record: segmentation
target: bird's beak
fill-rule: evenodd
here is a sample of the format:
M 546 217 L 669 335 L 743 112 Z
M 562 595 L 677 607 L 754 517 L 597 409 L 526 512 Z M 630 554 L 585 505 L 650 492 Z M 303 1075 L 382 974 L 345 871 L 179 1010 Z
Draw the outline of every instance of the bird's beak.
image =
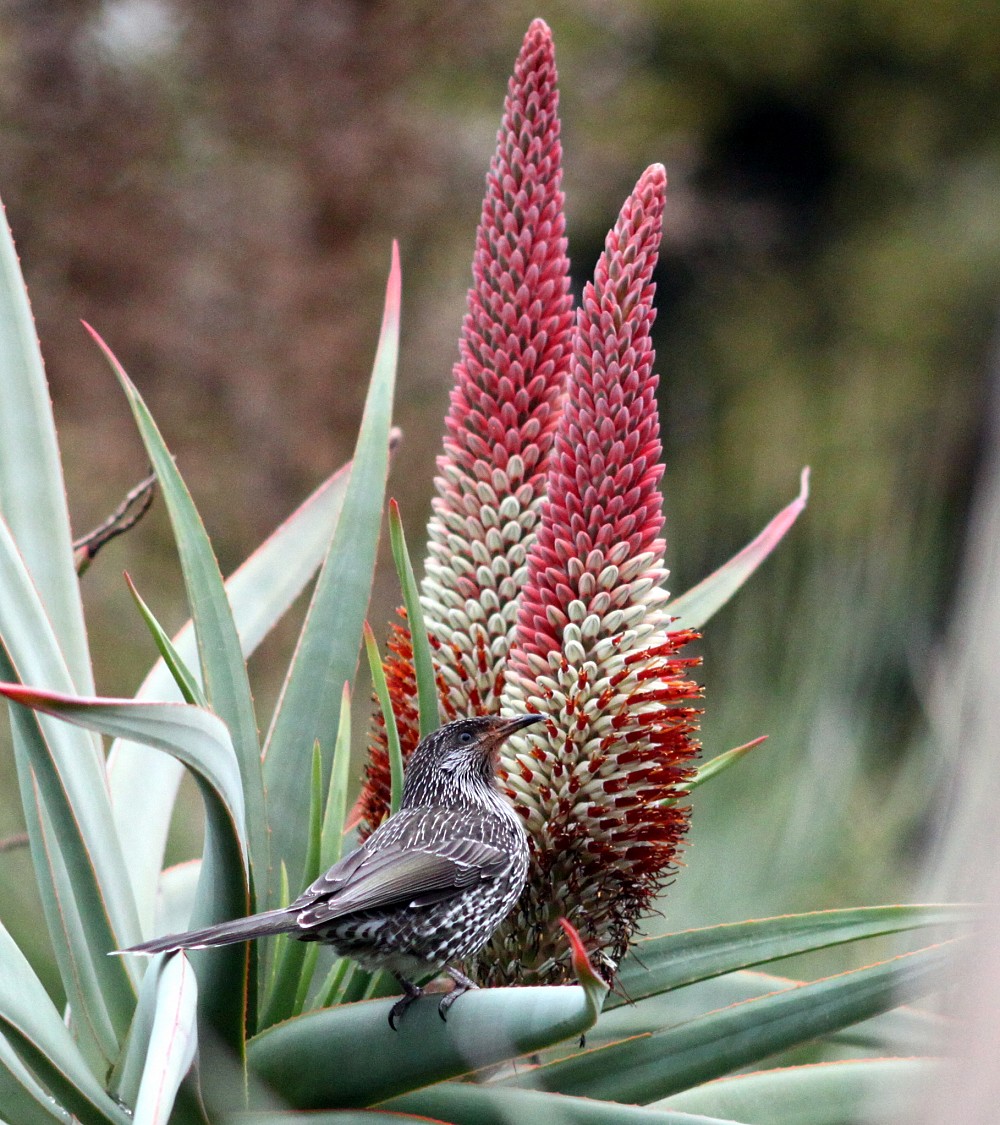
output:
M 507 720 L 496 729 L 496 737 L 498 742 L 506 738 L 521 729 L 537 722 L 543 721 L 544 716 L 537 714 L 526 714 Z

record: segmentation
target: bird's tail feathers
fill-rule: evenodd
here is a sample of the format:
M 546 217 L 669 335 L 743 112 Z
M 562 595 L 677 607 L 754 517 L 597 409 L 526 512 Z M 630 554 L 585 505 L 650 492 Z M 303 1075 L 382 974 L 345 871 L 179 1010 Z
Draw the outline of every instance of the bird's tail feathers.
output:
M 184 949 L 197 949 L 225 945 L 255 939 L 263 936 L 291 932 L 297 928 L 297 915 L 285 909 L 278 909 L 187 932 L 155 938 L 115 953 L 134 953 L 150 955 Z

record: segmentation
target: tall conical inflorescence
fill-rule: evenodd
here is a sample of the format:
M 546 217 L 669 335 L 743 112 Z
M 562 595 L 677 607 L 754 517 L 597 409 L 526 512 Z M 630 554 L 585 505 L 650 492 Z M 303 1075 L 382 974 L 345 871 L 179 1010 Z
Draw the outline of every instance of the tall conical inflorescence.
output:
M 528 549 L 533 539 L 569 363 L 573 319 L 566 248 L 556 67 L 551 34 L 543 20 L 534 20 L 526 35 L 509 86 L 496 151 L 488 174 L 464 324 L 433 503 L 422 604 L 436 662 L 442 706 L 447 718 L 497 711 L 517 612 L 516 595 L 524 582 Z M 419 741 L 408 630 L 394 626 L 386 669 L 404 755 Z M 388 808 L 388 768 L 381 722 L 378 718 L 361 807 L 366 828 L 373 828 Z
M 508 788 L 528 828 L 533 857 L 528 887 L 516 909 L 481 956 L 479 976 L 494 983 L 564 980 L 571 976 L 557 919 L 566 916 L 609 971 L 622 956 L 640 918 L 672 872 L 676 851 L 687 825 L 688 810 L 674 803 L 690 773 L 699 690 L 686 673 L 695 660 L 676 655 L 693 634 L 670 631 L 666 603 L 659 429 L 650 330 L 654 316 L 652 278 L 661 235 L 666 179 L 662 166 L 654 165 L 643 174 L 621 211 L 577 314 L 571 375 L 550 464 L 538 533 L 529 552 L 526 583 L 519 597 L 516 642 L 511 653 L 502 702 L 506 712 L 538 711 L 548 716 L 545 730 L 515 738 L 501 753 Z
M 567 916 L 609 976 L 645 913 L 672 874 L 689 811 L 677 804 L 695 757 L 699 688 L 688 676 L 695 659 L 679 655 L 693 633 L 671 630 L 666 604 L 660 446 L 652 342 L 654 272 L 661 236 L 667 177 L 659 164 L 647 169 L 623 207 L 572 325 L 567 278 L 552 49 L 547 27 L 537 20 L 528 33 L 512 80 L 479 228 L 474 270 L 432 515 L 422 600 L 445 716 L 536 710 L 548 717 L 544 729 L 513 736 L 502 749 L 502 777 L 529 834 L 533 862 L 526 892 L 473 968 L 486 983 L 559 982 L 572 976 L 558 919 Z M 417 716 L 409 633 L 396 627 L 386 670 L 405 753 L 417 743 Z M 388 806 L 389 772 L 384 743 L 375 741 L 361 805 L 367 829 L 378 823 Z

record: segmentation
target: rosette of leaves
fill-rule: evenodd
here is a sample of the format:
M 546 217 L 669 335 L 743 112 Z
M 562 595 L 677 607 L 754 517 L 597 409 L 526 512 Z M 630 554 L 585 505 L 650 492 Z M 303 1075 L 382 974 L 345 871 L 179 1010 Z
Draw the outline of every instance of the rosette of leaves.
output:
M 11 743 L 32 861 L 60 986 L 50 993 L 34 961 L 0 924 L 0 1119 L 10 1125 L 223 1122 L 500 1121 L 643 1122 L 792 1121 L 802 1104 L 814 1105 L 814 1122 L 850 1118 L 871 1088 L 903 1091 L 934 1064 L 914 1057 L 933 1050 L 933 1020 L 897 1002 L 933 988 L 949 951 L 940 941 L 854 971 L 807 982 L 771 976 L 760 968 L 792 955 L 883 935 L 959 926 L 969 918 L 958 906 L 893 906 L 838 910 L 713 927 L 637 941 L 628 926 L 611 994 L 573 926 L 560 931 L 575 984 L 488 988 L 464 996 L 442 1024 L 433 997 L 413 1005 L 397 1033 L 387 1027 L 386 982 L 311 946 L 284 939 L 146 961 L 108 955 L 153 934 L 277 906 L 342 854 L 351 777 L 349 707 L 379 536 L 389 463 L 401 285 L 395 256 L 367 401 L 352 463 L 335 473 L 225 581 L 192 499 L 139 392 L 103 343 L 155 470 L 171 520 L 191 611 L 191 623 L 170 639 L 136 591 L 136 604 L 161 655 L 132 700 L 100 698 L 93 682 L 57 441 L 39 349 L 12 239 L 0 231 L 0 372 L 4 418 L 0 433 L 0 672 L 10 707 Z M 254 712 L 245 659 L 318 571 L 311 604 L 274 713 L 267 724 Z M 433 666 L 448 631 L 417 627 L 421 606 L 395 512 L 391 528 L 414 633 L 405 636 L 416 723 L 429 728 L 438 721 L 437 679 L 447 693 L 463 680 Z M 804 493 L 731 563 L 668 606 L 687 629 L 699 628 L 765 557 L 805 504 Z M 178 869 L 164 868 L 164 848 L 182 771 L 198 782 L 206 813 L 202 858 Z M 556 398 L 544 380 L 569 364 L 568 309 L 558 306 L 554 333 L 567 335 L 546 361 L 538 426 L 526 417 L 524 438 L 558 448 Z M 527 35 L 510 93 L 515 102 L 543 71 L 554 91 L 555 71 L 549 30 L 537 20 Z M 543 457 L 516 486 L 519 526 L 535 529 L 545 488 Z M 779 1067 L 707 1083 L 815 1040 L 828 1066 Z M 673 778 L 674 799 L 681 798 L 739 756 L 735 751 Z M 390 801 L 401 771 L 399 732 L 390 706 L 385 715 Z M 537 362 L 540 344 L 517 337 L 527 327 L 518 316 L 508 327 L 522 364 Z M 558 219 L 541 207 L 519 215 L 526 231 L 542 221 L 555 245 L 562 237 Z M 496 644 L 510 646 L 517 606 L 496 620 Z M 643 659 L 655 661 L 656 627 L 642 633 Z M 658 549 L 642 541 L 647 567 L 658 569 Z M 875 1057 L 889 1035 L 901 1056 Z M 523 543 L 508 565 L 529 565 Z M 514 453 L 496 479 L 511 482 Z M 19 906 L 0 902 L 0 922 Z M 530 651 L 516 667 L 531 672 Z

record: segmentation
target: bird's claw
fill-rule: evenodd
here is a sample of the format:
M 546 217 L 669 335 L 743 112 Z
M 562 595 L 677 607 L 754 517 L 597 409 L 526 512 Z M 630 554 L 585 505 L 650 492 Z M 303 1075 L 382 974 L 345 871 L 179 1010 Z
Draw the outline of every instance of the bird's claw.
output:
M 470 990 L 478 990 L 479 986 L 458 970 L 449 967 L 445 970 L 452 978 L 455 983 L 454 988 L 443 996 L 438 1006 L 439 1015 L 443 1021 L 447 1022 L 447 1012 L 459 996 Z
M 404 995 L 392 1006 L 388 1015 L 388 1021 L 390 1028 L 394 1031 L 398 1031 L 397 1021 L 405 1012 L 413 1002 L 423 994 L 423 989 L 400 977 L 396 977 L 404 991 Z

